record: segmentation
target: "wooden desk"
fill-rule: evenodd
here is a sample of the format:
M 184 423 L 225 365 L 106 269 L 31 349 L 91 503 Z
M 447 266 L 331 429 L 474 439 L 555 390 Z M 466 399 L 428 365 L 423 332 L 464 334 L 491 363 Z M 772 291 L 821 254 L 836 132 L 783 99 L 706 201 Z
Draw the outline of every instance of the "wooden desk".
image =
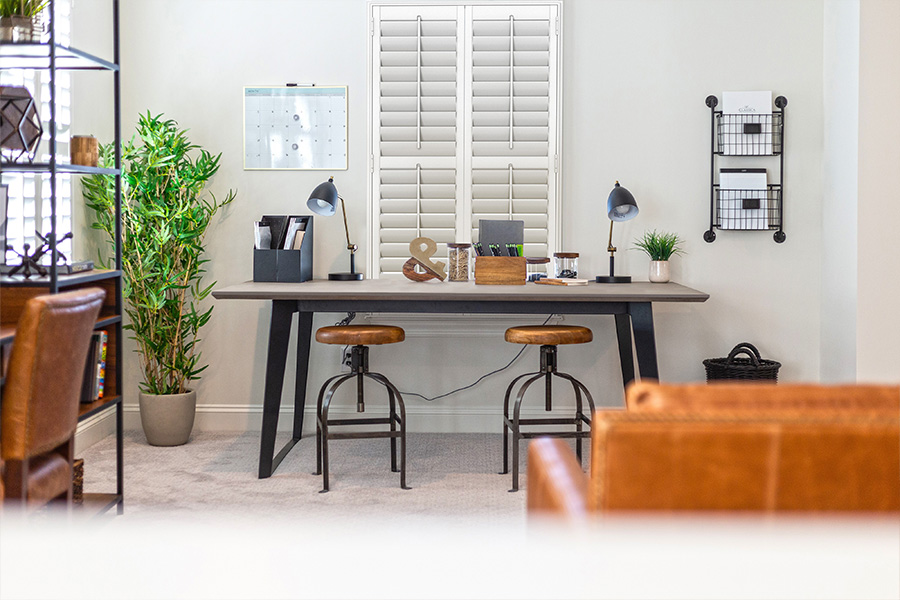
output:
M 585 286 L 546 286 L 530 284 L 522 286 L 477 286 L 473 283 L 417 283 L 405 280 L 378 279 L 348 282 L 317 280 L 300 283 L 247 282 L 216 290 L 212 295 L 218 299 L 272 300 L 272 304 L 263 406 L 259 468 L 259 478 L 269 477 L 301 436 L 312 332 L 312 317 L 315 312 L 437 313 L 540 314 L 577 314 L 614 315 L 623 380 L 626 385 L 636 378 L 632 350 L 632 332 L 640 376 L 658 379 L 658 370 L 652 312 L 652 302 L 705 302 L 709 295 L 674 283 L 658 284 L 646 282 L 613 285 L 592 283 Z M 275 440 L 293 312 L 298 312 L 298 340 L 292 439 L 275 456 Z

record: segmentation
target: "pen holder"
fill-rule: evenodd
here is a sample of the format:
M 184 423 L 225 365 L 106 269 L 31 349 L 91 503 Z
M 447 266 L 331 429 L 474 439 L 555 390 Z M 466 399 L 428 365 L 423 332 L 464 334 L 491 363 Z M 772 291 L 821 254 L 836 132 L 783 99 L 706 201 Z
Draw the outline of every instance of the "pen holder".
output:
M 526 269 L 526 257 L 477 256 L 475 262 L 475 284 L 480 285 L 525 285 L 527 276 Z

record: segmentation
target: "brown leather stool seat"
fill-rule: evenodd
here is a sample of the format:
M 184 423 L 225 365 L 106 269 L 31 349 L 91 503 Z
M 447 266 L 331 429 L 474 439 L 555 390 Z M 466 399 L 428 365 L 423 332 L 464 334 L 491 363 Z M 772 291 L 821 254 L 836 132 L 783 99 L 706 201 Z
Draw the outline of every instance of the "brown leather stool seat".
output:
M 591 342 L 593 338 L 591 329 L 579 326 L 542 325 L 513 327 L 506 330 L 505 340 L 512 343 L 541 345 L 540 371 L 519 375 L 509 384 L 504 398 L 503 459 L 503 474 L 508 473 L 509 434 L 512 433 L 512 460 L 513 464 L 512 491 L 518 491 L 519 459 L 519 440 L 537 437 L 551 437 L 574 438 L 576 442 L 576 453 L 580 465 L 582 453 L 582 440 L 590 437 L 591 415 L 594 409 L 592 397 L 586 387 L 571 375 L 557 371 L 557 345 L 568 344 L 581 344 Z M 557 377 L 569 382 L 574 390 L 576 405 L 574 418 L 545 417 L 524 419 L 519 416 L 525 393 L 531 384 L 544 378 L 545 398 L 545 411 L 552 411 L 552 377 Z M 522 426 L 574 425 L 574 431 L 551 431 L 541 430 L 526 433 L 521 430 Z M 510 397 L 517 383 L 524 379 L 514 401 L 512 414 L 510 414 Z M 583 409 L 582 394 L 586 397 L 589 409 L 586 415 Z M 583 431 L 583 425 L 589 426 L 587 431 Z
M 554 325 L 556 326 L 523 326 L 507 328 L 505 335 L 505 340 L 511 343 L 545 345 L 580 344 L 592 342 L 592 331 L 586 327 Z
M 328 442 L 334 439 L 389 438 L 391 451 L 391 471 L 400 473 L 400 484 L 402 489 L 409 489 L 406 485 L 406 423 L 404 402 L 399 391 L 383 374 L 369 371 L 368 345 L 381 345 L 402 342 L 405 338 L 404 329 L 394 326 L 370 325 L 338 325 L 319 328 L 315 336 L 318 343 L 351 346 L 351 358 L 350 373 L 336 375 L 326 380 L 320 389 L 317 401 L 317 462 L 315 475 L 323 475 L 323 492 L 329 491 L 329 465 Z M 387 417 L 329 419 L 328 414 L 335 391 L 344 383 L 355 379 L 357 384 L 357 412 L 364 412 L 364 380 L 369 379 L 385 387 L 388 395 L 389 413 Z M 388 425 L 390 430 L 341 433 L 332 431 L 333 427 L 342 425 Z M 397 443 L 400 439 L 400 453 L 398 470 Z
M 370 325 L 329 326 L 318 329 L 316 333 L 316 341 L 327 344 L 344 345 L 379 345 L 396 343 L 404 341 L 405 333 L 402 328 L 394 326 Z

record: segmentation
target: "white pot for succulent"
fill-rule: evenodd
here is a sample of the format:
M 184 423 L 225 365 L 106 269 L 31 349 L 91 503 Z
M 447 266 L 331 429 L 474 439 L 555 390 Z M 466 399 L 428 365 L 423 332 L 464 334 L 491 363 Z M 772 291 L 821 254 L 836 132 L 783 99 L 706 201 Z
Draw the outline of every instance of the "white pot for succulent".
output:
M 663 261 L 650 261 L 649 281 L 656 283 L 664 283 L 670 281 L 670 274 L 669 261 Z

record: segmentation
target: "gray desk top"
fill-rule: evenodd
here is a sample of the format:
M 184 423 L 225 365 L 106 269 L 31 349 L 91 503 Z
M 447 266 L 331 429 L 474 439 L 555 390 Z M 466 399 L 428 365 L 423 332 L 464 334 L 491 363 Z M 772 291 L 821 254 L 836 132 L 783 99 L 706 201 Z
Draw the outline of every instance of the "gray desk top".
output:
M 341 281 L 315 280 L 299 283 L 256 282 L 250 281 L 217 289 L 211 294 L 218 299 L 295 300 L 352 300 L 429 301 L 541 302 L 546 301 L 569 302 L 703 302 L 710 298 L 708 294 L 672 282 L 663 284 L 646 282 L 623 284 L 599 284 L 591 282 L 587 285 L 572 286 L 539 285 L 532 283 L 520 286 L 476 285 L 472 282 L 416 282 L 394 279 L 368 279 L 361 281 Z

